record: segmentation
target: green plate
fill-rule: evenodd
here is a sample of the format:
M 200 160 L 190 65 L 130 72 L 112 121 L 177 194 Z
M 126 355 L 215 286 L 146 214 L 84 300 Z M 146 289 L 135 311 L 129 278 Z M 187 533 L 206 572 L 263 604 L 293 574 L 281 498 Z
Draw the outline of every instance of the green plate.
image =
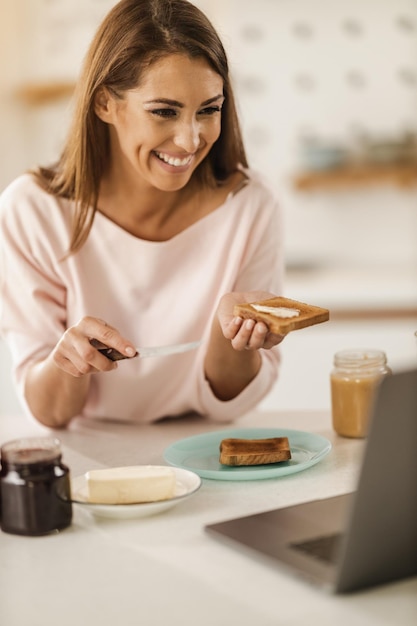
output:
M 243 480 L 255 480 L 280 477 L 302 471 L 316 464 L 331 451 L 331 443 L 325 438 L 316 434 L 296 430 L 268 428 L 240 428 L 242 429 L 222 430 L 185 438 L 169 446 L 164 453 L 164 458 L 169 464 L 193 471 L 201 477 L 218 480 L 236 481 Z M 291 460 L 276 464 L 230 467 L 220 464 L 219 459 L 219 448 L 221 440 L 225 438 L 241 438 L 254 439 L 280 437 L 288 437 L 292 456 Z

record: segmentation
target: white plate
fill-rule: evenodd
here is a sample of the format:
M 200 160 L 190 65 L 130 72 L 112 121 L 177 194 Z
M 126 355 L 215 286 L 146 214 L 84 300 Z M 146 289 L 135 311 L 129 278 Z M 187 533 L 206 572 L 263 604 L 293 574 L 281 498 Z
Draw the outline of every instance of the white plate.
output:
M 201 486 L 201 478 L 195 473 L 191 471 L 179 468 L 171 468 L 175 471 L 176 481 L 174 495 L 171 499 L 156 502 L 125 504 L 106 504 L 92 503 L 88 501 L 86 474 L 75 478 L 71 482 L 72 502 L 87 510 L 97 516 L 111 518 L 134 518 L 143 517 L 156 514 L 164 511 L 178 504 L 196 492 Z

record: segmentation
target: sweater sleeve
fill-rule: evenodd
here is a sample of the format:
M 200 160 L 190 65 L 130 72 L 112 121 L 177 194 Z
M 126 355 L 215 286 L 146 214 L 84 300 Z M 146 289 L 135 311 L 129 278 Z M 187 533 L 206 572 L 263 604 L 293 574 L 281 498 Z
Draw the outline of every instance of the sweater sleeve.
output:
M 0 307 L 0 329 L 7 342 L 11 352 L 14 366 L 14 376 L 21 396 L 22 396 L 25 372 L 30 364 L 46 356 L 58 341 L 65 327 L 66 311 L 66 290 L 59 274 L 59 263 L 55 260 L 63 257 L 64 251 L 63 243 L 67 234 L 63 232 L 61 241 L 59 230 L 55 229 L 55 238 L 47 238 L 50 226 L 37 208 L 43 203 L 48 201 L 48 197 L 40 190 L 29 196 L 33 183 L 27 175 L 18 179 L 2 194 L 0 210 L 1 256 Z
M 257 375 L 239 395 L 231 400 L 225 401 L 221 401 L 214 395 L 208 382 L 205 378 L 203 368 L 200 369 L 201 374 L 199 382 L 199 390 L 201 406 L 200 412 L 213 420 L 221 422 L 230 422 L 242 416 L 257 406 L 260 402 L 272 388 L 278 376 L 278 369 L 280 358 L 279 348 L 275 348 L 272 350 L 262 352 L 262 364 L 260 370 Z
M 263 184 L 255 185 L 255 192 L 235 196 L 238 204 L 245 202 L 253 204 L 251 214 L 254 220 L 248 221 L 246 232 L 247 241 L 233 289 L 236 292 L 264 290 L 278 295 L 282 293 L 283 271 L 283 235 L 281 210 L 273 193 Z M 270 350 L 261 350 L 262 363 L 258 374 L 238 396 L 229 401 L 221 401 L 213 393 L 209 384 L 204 375 L 204 362 L 201 363 L 199 373 L 199 390 L 202 413 L 220 421 L 231 421 L 253 409 L 266 395 L 272 388 L 278 377 L 280 360 L 280 351 L 278 346 Z

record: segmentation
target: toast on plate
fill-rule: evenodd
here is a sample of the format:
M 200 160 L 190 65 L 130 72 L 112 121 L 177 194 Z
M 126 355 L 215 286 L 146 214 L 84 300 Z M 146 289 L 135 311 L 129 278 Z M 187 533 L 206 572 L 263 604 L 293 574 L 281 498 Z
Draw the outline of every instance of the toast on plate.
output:
M 288 437 L 273 437 L 275 438 L 257 439 L 225 438 L 220 442 L 220 463 L 224 465 L 234 466 L 255 465 L 261 465 L 286 461 L 291 459 L 291 453 Z

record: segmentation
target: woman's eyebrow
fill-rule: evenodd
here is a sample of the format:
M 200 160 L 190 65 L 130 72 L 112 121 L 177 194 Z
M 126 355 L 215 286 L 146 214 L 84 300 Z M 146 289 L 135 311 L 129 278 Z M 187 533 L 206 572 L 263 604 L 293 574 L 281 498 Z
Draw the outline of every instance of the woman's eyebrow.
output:
M 182 109 L 185 105 L 178 101 L 166 98 L 157 98 L 157 99 L 146 101 L 145 104 L 165 104 L 171 106 L 175 106 Z M 200 106 L 206 106 L 212 103 L 224 98 L 223 94 L 219 94 L 203 102 L 202 102 Z
M 201 103 L 201 106 L 206 106 L 217 101 L 221 99 L 224 100 L 224 95 L 222 94 L 218 94 L 218 95 L 205 101 Z

